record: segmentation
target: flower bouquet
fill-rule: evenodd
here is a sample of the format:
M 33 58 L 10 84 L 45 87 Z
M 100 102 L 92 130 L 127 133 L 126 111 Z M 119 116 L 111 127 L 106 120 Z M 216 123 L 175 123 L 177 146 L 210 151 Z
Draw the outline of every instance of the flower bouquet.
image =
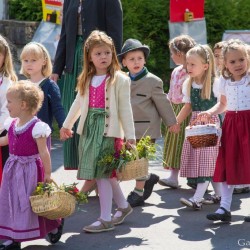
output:
M 76 201 L 78 203 L 87 202 L 87 198 L 85 194 L 79 191 L 76 187 L 76 183 L 69 185 L 63 185 L 59 187 L 55 182 L 51 183 L 45 183 L 39 182 L 35 190 L 30 198 L 31 205 L 33 212 L 40 216 L 45 217 L 52 220 L 56 219 L 63 218 L 70 216 L 75 210 Z
M 97 163 L 98 167 L 103 167 L 108 174 L 115 170 L 118 179 L 122 181 L 123 180 L 129 180 L 139 178 L 148 175 L 148 160 L 155 158 L 156 148 L 155 144 L 151 140 L 150 135 L 145 137 L 141 138 L 134 149 L 130 150 L 123 146 L 120 152 L 106 152 Z

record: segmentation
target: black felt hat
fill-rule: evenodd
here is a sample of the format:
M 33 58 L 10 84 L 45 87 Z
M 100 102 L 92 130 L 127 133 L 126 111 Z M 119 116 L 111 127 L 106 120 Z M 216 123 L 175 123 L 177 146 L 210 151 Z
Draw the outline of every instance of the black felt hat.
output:
M 146 60 L 149 55 L 150 51 L 150 49 L 147 45 L 143 45 L 139 40 L 133 39 L 128 39 L 125 41 L 120 54 L 117 55 L 120 62 L 121 62 L 126 53 L 136 50 L 142 50 L 144 52 L 145 58 Z

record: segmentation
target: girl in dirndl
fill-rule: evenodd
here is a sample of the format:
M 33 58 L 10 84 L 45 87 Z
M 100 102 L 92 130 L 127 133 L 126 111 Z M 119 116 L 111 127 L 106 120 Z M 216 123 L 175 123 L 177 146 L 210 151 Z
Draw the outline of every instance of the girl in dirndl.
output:
M 110 173 L 106 167 L 98 164 L 102 160 L 105 153 L 109 154 L 118 153 L 121 148 L 123 140 L 125 134 L 128 146 L 135 143 L 135 134 L 132 110 L 130 102 L 130 80 L 127 75 L 121 72 L 112 38 L 108 36 L 102 31 L 94 30 L 87 39 L 84 46 L 84 61 L 83 70 L 78 79 L 78 83 L 77 88 L 78 92 L 75 100 L 72 105 L 64 123 L 60 131 L 60 136 L 63 140 L 72 137 L 72 126 L 80 116 L 77 132 L 80 134 L 79 153 L 78 179 L 91 180 L 96 180 L 99 194 L 101 213 L 98 220 L 90 225 L 83 228 L 84 231 L 95 233 L 114 230 L 114 225 L 121 224 L 124 220 L 132 211 L 132 209 L 126 200 L 124 196 L 114 173 Z M 111 218 L 112 198 L 118 207 L 117 212 Z
M 249 57 L 247 53 L 247 45 L 242 42 L 233 39 L 225 43 L 222 52 L 224 60 L 224 64 L 222 69 L 222 73 L 225 80 L 220 82 L 220 88 L 221 98 L 217 105 L 216 105 L 207 111 L 200 114 L 200 118 L 204 116 L 208 118 L 226 111 L 225 118 L 223 122 L 221 144 L 217 161 L 213 180 L 216 182 L 222 182 L 222 193 L 220 207 L 215 213 L 209 214 L 207 215 L 207 219 L 214 221 L 220 220 L 223 221 L 231 221 L 231 214 L 230 210 L 232 201 L 232 196 L 235 185 L 244 185 L 249 186 L 250 182 L 250 96 L 250 88 Z M 250 222 L 250 215 L 244 218 L 246 222 Z
M 61 220 L 50 220 L 36 215 L 32 210 L 29 198 L 37 186 L 38 182 L 51 182 L 51 162 L 49 153 L 47 148 L 46 139 L 51 133 L 49 126 L 45 123 L 40 121 L 35 115 L 41 106 L 43 99 L 43 92 L 37 87 L 27 81 L 20 81 L 8 88 L 7 97 L 7 105 L 10 115 L 13 119 L 7 119 L 4 125 L 8 133 L 5 137 L 0 137 L 0 146 L 9 144 L 10 155 L 5 165 L 3 173 L 2 185 L 0 191 L 0 239 L 8 240 L 0 245 L 0 250 L 15 249 L 20 249 L 21 242 L 26 241 L 43 238 L 48 234 L 51 244 L 58 242 L 62 234 L 62 224 Z
M 172 105 L 174 111 L 177 116 L 184 104 L 182 102 L 183 96 L 182 91 L 182 87 L 183 83 L 188 77 L 186 66 L 186 54 L 188 50 L 195 46 L 195 42 L 190 36 L 186 35 L 181 35 L 174 38 L 169 42 L 169 48 L 171 53 L 171 57 L 175 64 L 180 65 L 174 69 L 171 75 L 170 87 L 168 97 Z M 179 185 L 178 178 L 180 167 L 181 154 L 183 145 L 185 128 L 189 122 L 188 118 L 183 121 L 181 125 L 181 129 L 178 134 L 174 133 L 170 133 L 167 129 L 164 140 L 164 150 L 163 154 L 164 166 L 165 169 L 170 170 L 170 176 L 165 179 L 161 179 L 157 182 L 161 185 L 166 186 L 173 188 L 178 188 Z
M 8 89 L 11 85 L 13 81 L 14 82 L 17 81 L 17 77 L 14 71 L 11 52 L 8 44 L 4 37 L 0 35 L 0 137 L 5 136 L 7 132 L 4 128 L 4 124 L 5 120 L 9 117 L 9 113 L 7 108 L 7 104 L 6 95 Z M 4 165 L 9 155 L 9 153 L 8 146 L 4 146 L 0 147 L 0 184 L 1 186 L 2 177 L 2 173 Z
M 183 101 L 185 104 L 177 117 L 177 121 L 181 124 L 192 111 L 191 122 L 196 120 L 199 112 L 207 110 L 216 104 L 218 92 L 216 94 L 216 89 L 213 83 L 214 77 L 215 75 L 214 60 L 213 54 L 209 46 L 203 45 L 197 45 L 188 51 L 186 57 L 187 71 L 190 77 L 184 82 L 183 89 L 183 95 L 184 93 Z M 218 150 L 219 145 L 212 147 L 193 148 L 186 138 L 183 145 L 181 160 L 181 166 L 180 177 L 187 177 L 189 184 L 198 184 L 194 196 L 188 199 L 184 198 L 180 199 L 181 203 L 196 210 L 200 210 L 202 207 L 202 200 L 208 186 L 213 177 Z M 220 192 L 219 185 L 213 184 L 216 196 L 220 196 Z M 211 122 L 219 124 L 219 117 L 216 115 L 211 117 Z

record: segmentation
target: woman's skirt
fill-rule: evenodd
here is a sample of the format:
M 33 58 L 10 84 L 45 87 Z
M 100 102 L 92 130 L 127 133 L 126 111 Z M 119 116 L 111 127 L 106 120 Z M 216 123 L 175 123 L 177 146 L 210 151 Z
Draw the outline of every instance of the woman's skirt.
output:
M 213 178 L 215 168 L 216 160 L 218 155 L 219 145 L 219 139 L 216 146 L 210 147 L 193 148 L 187 139 L 184 140 L 184 141 L 181 158 L 181 165 L 180 176 L 183 177 L 193 178 L 197 178 L 200 179 L 196 182 L 202 182 L 206 180 L 210 180 L 212 176 Z M 219 124 L 220 122 L 219 117 L 217 116 L 213 116 L 212 118 L 212 122 L 215 123 Z M 195 120 L 200 112 L 194 111 L 192 114 L 191 121 Z
M 181 125 L 181 129 L 179 133 L 178 134 L 172 133 L 169 132 L 166 127 L 166 132 L 164 140 L 163 162 L 165 170 L 166 169 L 179 169 L 180 167 L 181 154 L 185 135 L 185 130 L 186 126 L 188 126 L 190 118 L 189 116 Z M 172 104 L 176 117 L 184 105 L 185 104 Z
M 109 171 L 108 167 L 103 165 L 99 164 L 100 160 L 107 155 L 113 156 L 116 152 L 116 150 L 120 150 L 122 143 L 118 144 L 116 139 L 112 137 L 104 137 L 105 117 L 106 113 L 104 109 L 89 109 L 89 111 L 85 123 L 81 137 L 80 135 L 79 152 L 79 164 L 77 178 L 80 179 L 86 179 L 88 180 L 102 178 L 108 178 L 112 175 L 112 171 Z M 119 142 L 122 142 L 121 138 Z
M 239 112 L 230 111 L 226 112 L 225 118 L 223 123 L 222 130 L 221 146 L 219 149 L 219 154 L 217 159 L 215 172 L 213 180 L 216 182 L 227 182 L 227 184 L 231 185 L 246 184 L 250 184 L 250 110 L 245 111 L 237 111 Z
M 82 71 L 83 61 L 83 49 L 82 51 L 83 44 L 83 40 L 81 36 L 78 36 L 77 41 L 74 59 L 74 63 L 73 72 L 71 73 L 66 73 L 64 78 L 62 98 L 62 103 L 66 114 L 68 113 L 71 106 L 74 100 L 76 95 L 76 90 L 75 92 L 77 82 L 77 78 L 81 72 Z M 78 168 L 78 164 L 79 160 L 78 154 L 79 136 L 76 132 L 78 123 L 75 123 L 73 129 L 72 127 L 73 132 L 74 130 L 73 137 L 64 142 L 63 146 L 64 156 L 64 168 L 70 170 L 74 169 L 73 170 Z

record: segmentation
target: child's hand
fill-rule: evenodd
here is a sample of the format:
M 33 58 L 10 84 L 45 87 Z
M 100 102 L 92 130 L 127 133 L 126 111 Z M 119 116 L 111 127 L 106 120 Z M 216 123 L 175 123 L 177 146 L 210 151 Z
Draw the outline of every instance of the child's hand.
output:
M 63 127 L 60 129 L 60 139 L 64 141 L 65 140 L 71 138 L 73 135 L 73 131 L 69 129 L 67 129 Z
M 206 111 L 199 113 L 197 117 L 197 119 L 201 121 L 202 122 L 208 123 L 211 118 L 212 114 L 210 112 Z
M 51 174 L 45 173 L 44 176 L 44 182 L 46 183 L 50 183 L 54 180 L 51 178 Z
M 130 149 L 134 147 L 133 146 L 137 145 L 136 144 L 136 140 L 132 139 L 128 139 L 126 142 L 126 148 Z
M 172 133 L 176 133 L 176 134 L 180 132 L 180 125 L 177 123 L 169 127 L 169 131 Z

